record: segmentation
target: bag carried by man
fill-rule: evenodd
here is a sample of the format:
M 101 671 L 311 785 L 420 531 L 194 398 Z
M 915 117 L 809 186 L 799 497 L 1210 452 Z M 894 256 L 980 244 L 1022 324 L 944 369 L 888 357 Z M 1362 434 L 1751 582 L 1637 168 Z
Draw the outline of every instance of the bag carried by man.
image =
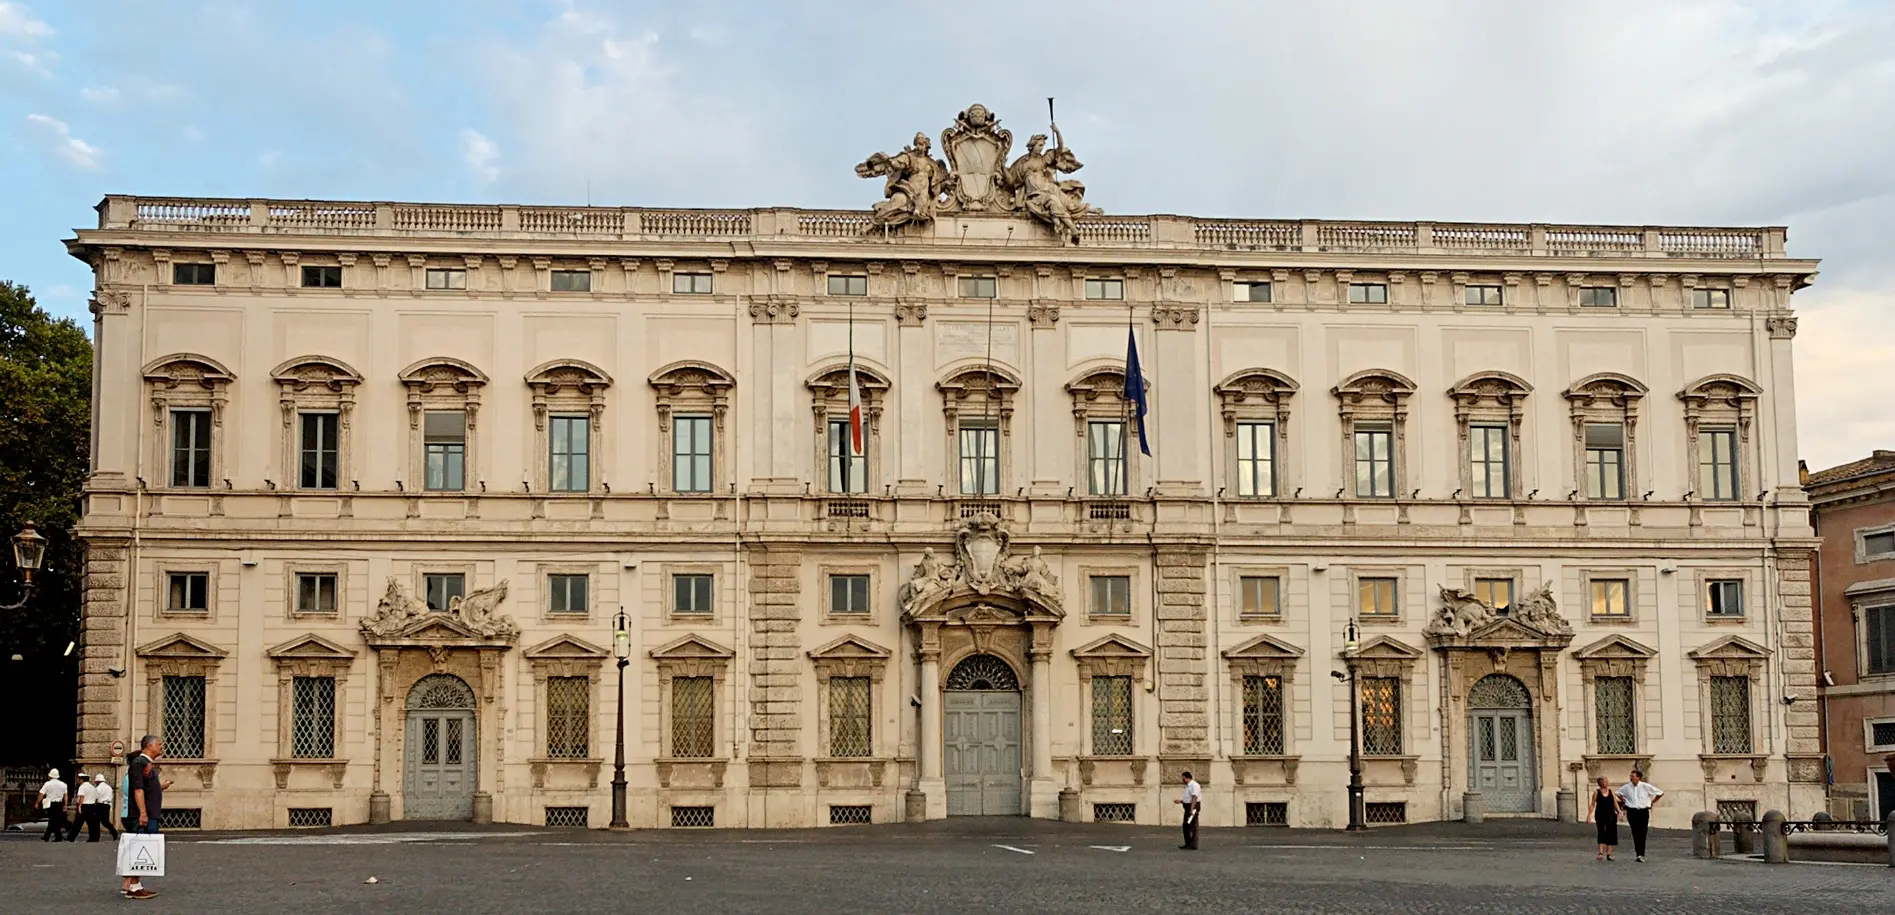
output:
M 117 855 L 117 875 L 123 877 L 161 877 L 165 875 L 165 837 L 161 834 L 147 834 L 127 833 L 119 839 Z

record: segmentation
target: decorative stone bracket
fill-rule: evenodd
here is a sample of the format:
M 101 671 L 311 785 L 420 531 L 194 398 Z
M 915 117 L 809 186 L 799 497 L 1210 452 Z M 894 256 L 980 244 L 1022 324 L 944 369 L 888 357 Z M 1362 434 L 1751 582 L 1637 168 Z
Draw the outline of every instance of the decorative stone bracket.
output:
M 547 774 L 551 771 L 568 768 L 583 768 L 587 777 L 587 789 L 597 790 L 603 760 L 594 758 L 565 759 L 535 758 L 529 760 L 533 787 L 542 790 L 546 788 Z
M 1300 760 L 1299 756 L 1233 756 L 1231 759 L 1234 783 L 1239 786 L 1268 784 L 1257 778 L 1271 767 L 1280 769 L 1282 785 L 1296 786 Z
M 819 758 L 814 761 L 818 787 L 828 788 L 844 784 L 859 784 L 860 779 L 847 777 L 854 775 L 866 775 L 871 786 L 878 789 L 883 788 L 886 782 L 886 773 L 891 760 L 882 758 L 849 757 L 845 758 Z
M 1080 756 L 1077 760 L 1081 784 L 1088 787 L 1093 786 L 1097 775 L 1097 765 L 1102 762 L 1127 764 L 1133 780 L 1133 784 L 1141 787 L 1145 785 L 1149 760 L 1144 757 L 1122 756 Z
M 276 787 L 280 790 L 288 790 L 291 773 L 297 768 L 324 769 L 329 776 L 332 787 L 337 790 L 343 789 L 348 761 L 345 759 L 286 759 L 281 758 L 271 760 Z
M 1765 780 L 1769 759 L 1767 755 L 1761 754 L 1700 754 L 1700 761 L 1706 783 L 1716 781 L 1720 761 L 1739 762 L 1747 762 L 1750 768 L 1755 782 L 1760 784 Z
M 680 781 L 679 776 L 701 775 L 707 777 L 713 788 L 722 789 L 724 786 L 728 760 L 720 759 L 705 760 L 672 758 L 656 760 L 655 766 L 661 788 L 672 788 L 674 781 Z M 683 785 L 679 787 L 699 787 L 696 785 Z

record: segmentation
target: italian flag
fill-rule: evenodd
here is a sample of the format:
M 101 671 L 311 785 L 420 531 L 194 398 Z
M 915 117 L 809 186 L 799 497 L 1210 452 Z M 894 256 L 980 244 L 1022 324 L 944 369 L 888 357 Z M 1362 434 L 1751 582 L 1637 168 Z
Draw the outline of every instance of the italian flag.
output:
M 864 431 L 862 406 L 855 368 L 851 354 L 848 370 L 848 395 L 849 417 L 852 455 L 862 455 L 864 451 Z

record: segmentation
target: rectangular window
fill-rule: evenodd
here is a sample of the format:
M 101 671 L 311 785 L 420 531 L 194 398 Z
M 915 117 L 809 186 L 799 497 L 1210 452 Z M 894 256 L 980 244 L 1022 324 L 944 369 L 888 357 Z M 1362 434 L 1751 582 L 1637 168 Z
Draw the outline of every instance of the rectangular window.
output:
M 1707 617 L 1720 618 L 1740 618 L 1744 616 L 1742 580 L 1729 579 L 1727 580 L 1708 580 L 1705 585 L 1705 613 Z
M 708 574 L 675 574 L 673 578 L 673 612 L 682 615 L 709 615 L 714 612 L 713 599 L 713 576 Z
M 592 272 L 584 270 L 551 270 L 550 275 L 550 292 L 590 292 L 592 288 Z
M 1750 679 L 1744 676 L 1712 676 L 1710 682 L 1712 752 L 1716 754 L 1747 754 L 1752 752 Z
M 1283 689 L 1281 677 L 1274 675 L 1248 675 L 1243 678 L 1242 714 L 1243 718 L 1243 754 L 1251 756 L 1276 756 L 1285 754 Z
M 998 468 L 999 431 L 996 425 L 983 421 L 961 421 L 958 430 L 960 473 L 960 492 L 964 495 L 990 495 L 999 493 Z
M 827 294 L 833 296 L 867 296 L 867 275 L 832 275 L 827 276 Z
M 1465 288 L 1464 304 L 1472 306 L 1499 306 L 1503 304 L 1502 287 L 1497 285 L 1470 285 Z
M 1595 579 L 1590 582 L 1591 615 L 1595 618 L 1606 619 L 1622 619 L 1629 618 L 1629 579 Z
M 1598 500 L 1621 500 L 1625 498 L 1624 460 L 1625 454 L 1625 432 L 1623 424 L 1587 423 L 1583 432 L 1586 458 L 1585 487 L 1587 498 Z
M 171 486 L 176 487 L 205 488 L 211 485 L 211 452 L 212 418 L 209 410 L 173 410 L 171 414 L 172 440 Z
M 1692 294 L 1692 307 L 1700 309 L 1727 309 L 1731 308 L 1729 291 L 1718 289 L 1693 289 Z
M 1474 591 L 1476 598 L 1487 604 L 1503 614 L 1510 608 L 1513 601 L 1514 581 L 1510 578 L 1480 578 L 1475 580 L 1475 587 Z
M 863 574 L 838 574 L 830 576 L 830 613 L 840 615 L 865 615 L 870 613 L 870 576 Z
M 425 288 L 431 290 L 464 290 L 466 285 L 467 270 L 458 268 L 430 268 L 425 271 Z
M 1270 282 L 1240 282 L 1234 284 L 1234 302 L 1268 303 L 1272 302 L 1272 287 Z
M 1131 612 L 1130 577 L 1123 575 L 1096 575 L 1090 577 L 1090 587 L 1091 591 L 1089 612 L 1096 616 L 1129 616 Z
M 424 413 L 425 488 L 430 491 L 463 491 L 465 486 L 466 414 L 461 411 L 439 411 Z
M 997 297 L 997 280 L 993 277 L 985 277 L 963 276 L 958 278 L 958 289 L 960 297 L 969 298 L 982 298 L 991 299 Z
M 710 295 L 713 291 L 713 275 L 709 273 L 673 273 L 673 294 Z
M 1510 482 L 1509 427 L 1504 425 L 1474 425 L 1469 427 L 1472 493 L 1473 497 L 1483 499 L 1505 499 L 1511 496 Z
M 171 572 L 166 574 L 167 586 L 166 612 L 201 613 L 208 611 L 208 594 L 209 572 Z
M 342 284 L 342 268 L 338 266 L 312 266 L 306 265 L 301 268 L 301 286 L 308 288 L 340 288 Z
M 174 263 L 173 268 L 173 284 L 178 285 L 214 285 L 216 268 L 214 263 Z
M 1594 680 L 1594 696 L 1596 727 L 1596 753 L 1612 755 L 1628 755 L 1636 753 L 1636 736 L 1634 706 L 1634 680 L 1629 677 L 1599 677 Z
M 829 679 L 829 702 L 830 708 L 829 755 L 833 757 L 868 757 L 872 755 L 872 732 L 871 679 L 865 676 L 833 677 Z
M 1354 432 L 1356 478 L 1355 495 L 1359 498 L 1391 498 L 1394 494 L 1394 463 L 1392 430 L 1385 427 L 1365 427 L 1358 425 Z
M 1884 674 L 1895 673 L 1895 605 L 1865 607 L 1863 613 L 1866 648 L 1866 672 L 1870 674 Z
M 1888 558 L 1891 554 L 1895 554 L 1895 531 L 1883 531 L 1864 534 L 1862 538 L 1864 561 L 1871 561 L 1881 558 Z
M 1274 495 L 1274 460 L 1275 426 L 1273 422 L 1246 421 L 1236 425 L 1237 473 L 1237 492 L 1240 497 L 1268 497 Z
M 1280 598 L 1280 579 L 1276 576 L 1239 576 L 1238 583 L 1239 613 L 1244 617 L 1275 617 L 1281 615 Z
M 1088 480 L 1088 494 L 1096 496 L 1121 496 L 1127 493 L 1126 466 L 1126 423 L 1116 420 L 1087 422 Z
M 1391 577 L 1363 577 L 1358 580 L 1358 615 L 1367 618 L 1393 618 L 1398 616 L 1397 591 L 1398 579 Z
M 1123 288 L 1123 281 L 1115 279 L 1090 279 L 1085 279 L 1085 298 L 1091 300 L 1120 300 L 1124 299 Z
M 1737 436 L 1734 429 L 1704 429 L 1699 432 L 1698 452 L 1700 468 L 1699 497 L 1711 501 L 1733 501 L 1739 498 L 1739 480 L 1737 460 Z
M 547 721 L 546 732 L 547 737 L 546 756 L 552 759 L 584 759 L 590 755 L 591 684 L 588 676 L 548 676 L 546 680 Z
M 206 679 L 202 676 L 164 676 L 162 680 L 163 711 L 161 736 L 165 744 L 165 756 L 176 759 L 204 759 L 206 724 Z
M 291 758 L 312 759 L 327 759 L 334 758 L 336 680 L 332 676 L 297 676 L 292 678 L 292 717 Z
M 589 416 L 575 415 L 549 417 L 550 478 L 549 489 L 555 492 L 589 492 Z
M 674 477 L 673 490 L 680 493 L 708 493 L 712 491 L 712 460 L 713 436 L 712 416 L 675 416 L 673 424 Z
M 1579 303 L 1581 307 L 1614 308 L 1618 306 L 1617 295 L 1617 289 L 1613 287 L 1582 287 L 1579 291 Z
M 1895 721 L 1870 721 L 1869 728 L 1869 750 L 1885 750 L 1895 746 Z
M 338 608 L 338 575 L 334 573 L 296 573 L 295 578 L 296 587 L 295 612 L 307 614 L 335 614 Z
M 851 424 L 848 418 L 836 420 L 830 420 L 828 424 L 828 447 L 829 491 L 833 493 L 863 493 L 867 492 L 866 467 L 867 421 L 864 419 L 864 453 L 855 454 Z
M 1130 756 L 1134 751 L 1132 707 L 1132 679 L 1128 676 L 1096 676 L 1091 678 L 1092 754 L 1097 755 Z
M 1387 285 L 1378 283 L 1352 283 L 1349 288 L 1349 304 L 1385 304 L 1387 300 Z
M 299 487 L 305 489 L 333 490 L 338 488 L 339 446 L 339 415 L 335 413 L 301 413 L 299 417 L 301 434 Z
M 1361 740 L 1363 754 L 1370 756 L 1397 756 L 1402 754 L 1403 748 L 1402 732 L 1401 683 L 1397 677 L 1365 677 L 1360 680 Z
M 714 729 L 714 679 L 707 676 L 673 677 L 671 703 L 672 757 L 677 758 L 711 758 L 715 752 Z
M 425 601 L 430 611 L 439 612 L 446 612 L 454 600 L 464 597 L 466 592 L 465 575 L 461 573 L 428 573 L 423 576 L 424 581 Z
M 589 576 L 585 574 L 549 574 L 547 578 L 549 600 L 547 609 L 549 614 L 568 614 L 583 615 L 589 612 L 588 596 L 589 584 Z

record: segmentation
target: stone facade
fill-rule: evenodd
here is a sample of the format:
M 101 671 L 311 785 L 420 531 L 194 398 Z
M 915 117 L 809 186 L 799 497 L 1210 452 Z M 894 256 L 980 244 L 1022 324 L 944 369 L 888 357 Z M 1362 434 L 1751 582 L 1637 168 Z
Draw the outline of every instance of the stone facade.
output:
M 942 141 L 952 167 L 919 145 L 861 168 L 890 182 L 876 211 L 705 211 L 109 197 L 69 249 L 96 270 L 97 411 L 88 505 L 81 747 L 89 767 L 144 731 L 168 730 L 181 782 L 167 801 L 223 828 L 451 815 L 523 823 L 606 822 L 618 690 L 613 615 L 625 610 L 624 713 L 632 825 L 792 826 L 986 812 L 1167 822 L 1176 774 L 1189 768 L 1206 786 L 1208 824 L 1344 822 L 1350 725 L 1344 630 L 1357 624 L 1368 802 L 1378 819 L 1458 818 L 1471 791 L 1550 817 L 1590 778 L 1643 765 L 1672 796 L 1657 820 L 1671 827 L 1724 800 L 1807 813 L 1822 805 L 1808 570 L 1814 543 L 1795 469 L 1790 296 L 1817 268 L 1783 253 L 1784 230 L 1239 220 L 1100 214 L 1069 175 L 1079 165 L 1056 135 L 1016 159 L 990 111 L 968 109 Z M 1140 439 L 1126 385 L 1128 334 L 1137 340 L 1148 410 Z M 854 403 L 865 424 L 861 456 L 848 453 Z

